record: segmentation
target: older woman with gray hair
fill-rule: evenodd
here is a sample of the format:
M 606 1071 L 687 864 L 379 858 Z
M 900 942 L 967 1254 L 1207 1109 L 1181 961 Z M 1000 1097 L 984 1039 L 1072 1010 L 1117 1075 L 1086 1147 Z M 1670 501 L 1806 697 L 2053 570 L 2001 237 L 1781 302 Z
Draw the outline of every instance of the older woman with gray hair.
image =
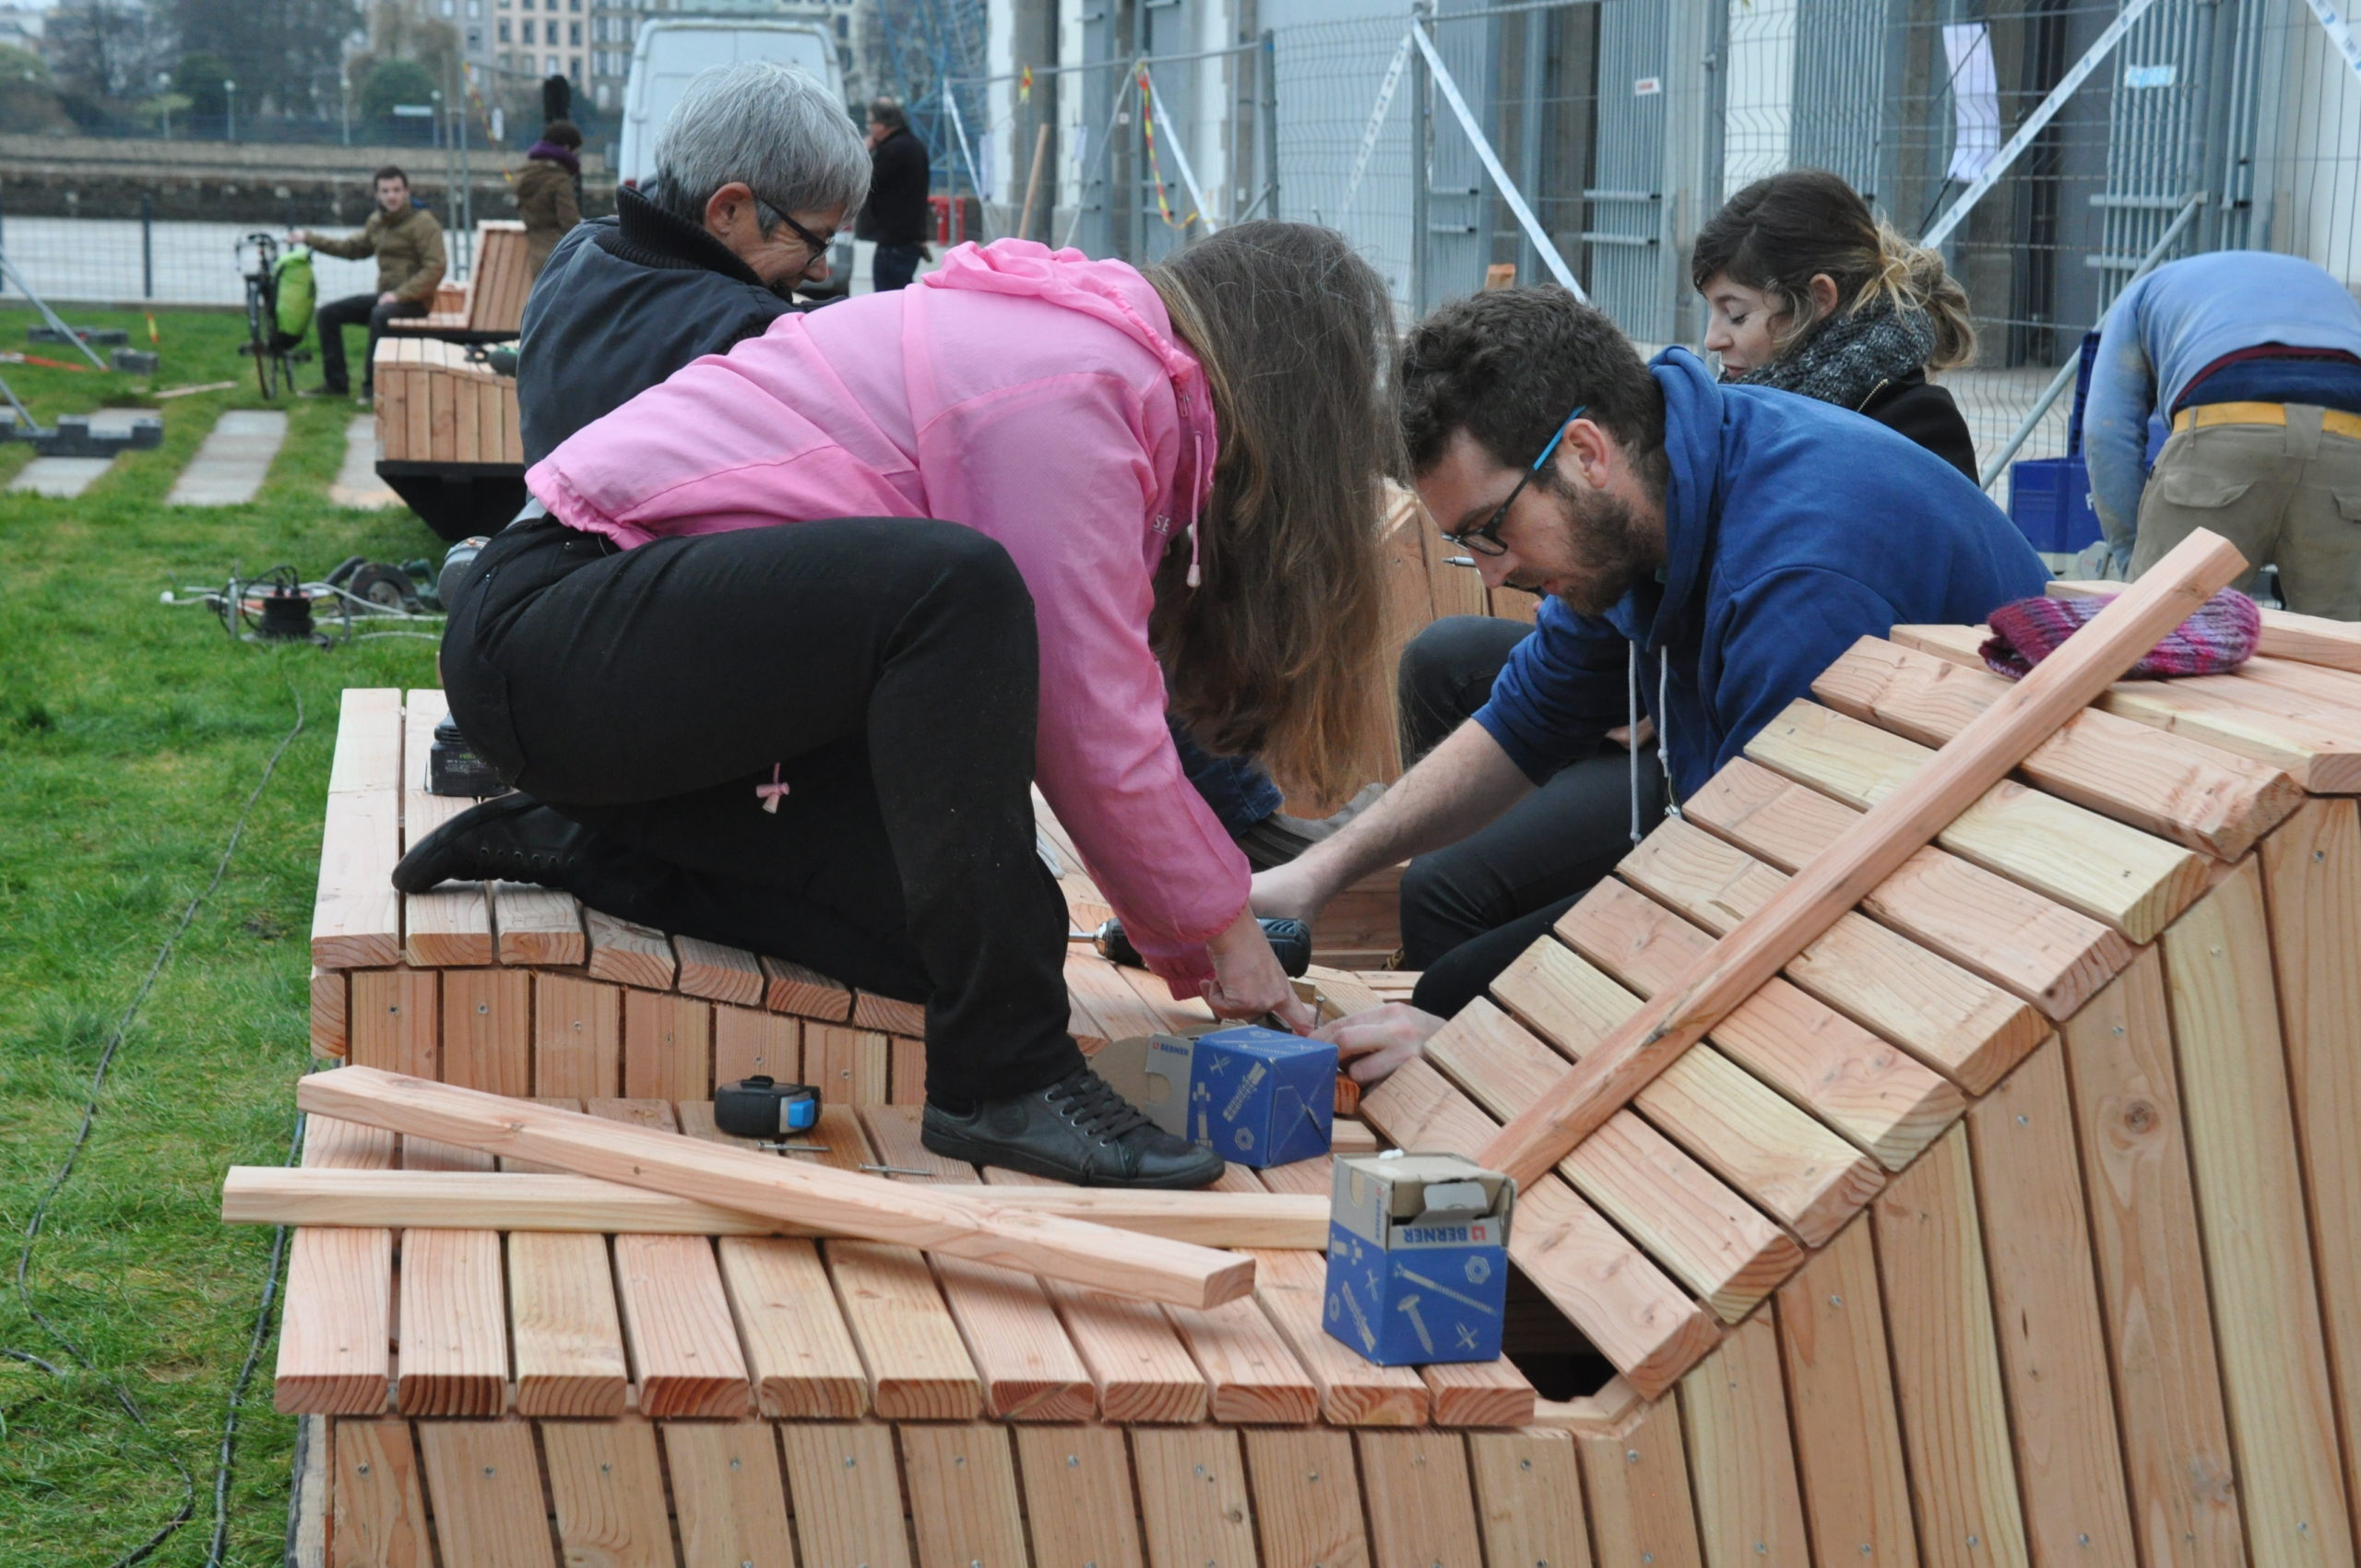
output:
M 525 460 L 537 463 L 572 434 L 701 356 L 725 351 L 798 306 L 790 297 L 799 283 L 825 279 L 829 242 L 867 196 L 872 162 L 859 128 L 817 78 L 776 61 L 740 61 L 696 76 L 664 124 L 655 152 L 655 172 L 643 189 L 619 188 L 616 217 L 577 226 L 560 242 L 534 285 L 524 315 L 517 376 Z

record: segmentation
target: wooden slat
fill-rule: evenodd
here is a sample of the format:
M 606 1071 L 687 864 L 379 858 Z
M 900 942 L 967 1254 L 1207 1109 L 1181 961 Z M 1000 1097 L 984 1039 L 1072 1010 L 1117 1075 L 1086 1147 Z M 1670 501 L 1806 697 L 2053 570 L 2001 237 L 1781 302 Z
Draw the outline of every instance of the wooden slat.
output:
M 918 1106 L 924 1102 L 927 1062 L 924 1040 L 898 1037 L 891 1039 L 887 1095 L 888 1104 Z
M 2032 1004 L 1862 915 L 1849 912 L 1787 966 L 1784 973 L 1796 986 L 1895 1043 L 1972 1095 L 1984 1092 L 2047 1033 L 2047 1021 Z M 1663 823 L 1617 867 L 1619 877 L 1717 936 L 1757 909 L 1788 880 L 1786 876 L 1683 819 L 1671 818 Z
M 487 1416 L 499 1414 L 506 1403 L 509 1350 L 501 1239 L 497 1231 L 412 1228 L 402 1233 L 397 1307 L 398 1348 L 397 1406 L 410 1416 Z M 492 1170 L 491 1158 L 471 1150 L 412 1136 L 403 1142 L 402 1164 L 410 1170 Z
M 1923 1558 L 1928 1564 L 1959 1568 L 2029 1562 L 2011 1442 L 2010 1413 L 2003 1389 L 1965 1129 L 1955 1128 L 1885 1190 L 1871 1206 L 1881 1291 Z
M 350 1063 L 428 1078 L 440 1077 L 440 975 L 438 971 L 397 968 L 361 970 L 351 973 Z
M 428 383 L 432 377 L 422 343 L 397 344 L 405 386 L 404 408 L 406 448 L 414 459 L 433 461 L 431 393 Z
M 2338 1474 L 2336 1438 L 2313 1261 L 2308 1235 L 2259 867 L 2251 860 L 2165 933 L 2161 946 L 2213 1305 L 2250 1559 L 2260 1568 L 2348 1568 L 2354 1553 Z
M 567 976 L 537 972 L 532 979 L 535 991 L 533 1039 L 534 1093 L 540 1095 L 570 1095 L 588 1098 L 615 1096 L 622 1084 L 622 990 L 611 984 Z
M 1585 1480 L 1597 1560 L 1602 1568 L 1638 1563 L 1647 1568 L 1701 1568 L 1703 1561 L 1686 1466 L 1679 1408 L 1674 1400 L 1662 1400 L 1647 1408 L 1627 1426 L 1605 1433 L 1577 1434 L 1575 1440 Z
M 2128 962 L 2133 947 L 2118 932 L 1937 847 L 1920 849 L 1863 898 L 1860 910 L 1932 950 L 2024 997 L 2053 1020 L 2070 1016 Z M 1730 761 L 1683 808 L 1683 820 L 1701 826 L 1781 870 L 1792 873 L 1853 831 L 1862 813 L 1741 758 Z
M 551 1568 L 553 1545 L 543 1499 L 543 1480 L 529 1423 L 521 1420 L 464 1421 L 419 1421 L 416 1429 L 427 1485 L 433 1504 L 435 1542 L 444 1563 L 467 1563 L 471 1568 Z
M 2117 1398 L 2119 1404 L 2135 1538 L 2143 1562 L 2185 1562 L 2191 1568 L 2236 1568 L 2245 1562 L 2245 1545 L 2190 1174 L 2184 1113 L 2158 954 L 2152 948 L 2061 1029 Z
M 1914 1568 L 1917 1556 L 1869 1224 L 1865 1219 L 1851 1226 L 1778 1293 L 1776 1313 L 1806 1514 L 1821 1562 L 1862 1562 L 1871 1568 Z
M 778 1425 L 803 1568 L 911 1568 L 908 1535 L 891 1428 L 882 1424 L 797 1421 Z
M 849 1018 L 852 1000 L 849 989 L 802 966 L 779 958 L 763 956 L 759 961 L 766 984 L 765 1004 L 770 1010 L 839 1024 Z
M 1418 1372 L 1430 1393 L 1431 1423 L 1439 1427 L 1518 1427 L 1532 1421 L 1538 1399 L 1534 1386 L 1515 1364 L 1504 1356 L 1489 1361 L 1450 1362 L 1421 1366 Z
M 1257 1560 L 1246 1475 L 1238 1433 L 1220 1428 L 1177 1430 L 1137 1428 L 1130 1432 L 1148 1561 L 1155 1564 L 1253 1564 Z
M 1956 1119 L 1965 1100 L 1954 1085 L 1786 981 L 1774 977 L 1718 1023 L 1707 1038 L 1725 1053 L 1869 1152 L 1890 1170 L 1899 1170 Z M 1596 886 L 1558 921 L 1555 930 L 1574 950 L 1646 998 L 1679 982 L 1682 973 L 1714 949 L 1714 938 L 1620 883 L 1609 878 Z
M 1271 1566 L 1321 1564 L 1327 1568 L 1368 1568 L 1368 1542 L 1350 1435 L 1343 1431 L 1283 1428 L 1245 1430 L 1241 1434 L 1255 1500 L 1254 1515 L 1263 1562 Z
M 982 1383 L 920 1253 L 908 1248 L 836 1240 L 823 1250 L 849 1327 L 869 1372 L 872 1406 L 882 1418 L 916 1420 L 967 1420 L 982 1410 Z
M 570 895 L 560 890 L 516 883 L 496 882 L 490 885 L 499 962 L 517 966 L 577 966 L 586 962 L 587 951 L 580 904 Z
M 798 1019 L 752 1008 L 717 1005 L 714 1011 L 714 1077 L 717 1086 L 763 1075 L 782 1082 L 801 1081 L 801 1028 Z
M 856 992 L 850 1021 L 854 1027 L 908 1038 L 924 1038 L 927 1013 L 924 1004 L 866 992 Z
M 517 1408 L 521 1415 L 611 1419 L 624 1410 L 629 1380 L 606 1240 L 597 1235 L 513 1232 L 506 1237 L 509 1305 L 514 1340 Z
M 2186 847 L 2234 861 L 2296 808 L 2302 791 L 2283 771 L 2189 738 L 2171 736 L 2101 710 L 2084 710 L 2026 756 L 2020 770 L 2023 777 L 2046 791 Z M 1877 638 L 1865 637 L 1813 682 L 1812 694 L 1833 708 L 1931 747 L 1945 744 L 2007 691 L 2010 683 L 1996 675 Z
M 287 1288 L 276 1367 L 275 1408 L 289 1414 L 372 1414 L 386 1408 L 392 1372 L 393 1233 L 387 1229 L 319 1229 L 297 1228 L 290 1245 Z M 307 1122 L 302 1163 L 308 1170 L 387 1170 L 396 1158 L 393 1135 L 326 1117 L 314 1117 Z
M 910 1425 L 898 1428 L 910 1515 L 920 1564 L 1026 1564 L 1027 1551 L 1008 1431 L 993 1424 Z
M 544 1421 L 538 1424 L 561 1551 L 567 1562 L 594 1562 L 617 1568 L 673 1568 L 676 1562 L 665 1481 L 658 1458 L 655 1428 L 644 1419 L 599 1421 Z
M 1210 1394 L 1209 1419 L 1225 1423 L 1303 1424 L 1318 1419 L 1319 1390 L 1269 1319 L 1252 1301 L 1242 1301 L 1203 1311 L 1169 1306 L 1164 1309 L 1203 1374 Z
M 469 378 L 460 378 L 454 386 L 453 413 L 455 460 L 464 465 L 484 462 L 481 414 L 481 400 L 478 385 Z
M 334 1423 L 332 1444 L 333 1482 L 328 1489 L 332 1510 L 331 1534 L 338 1568 L 422 1568 L 433 1562 L 432 1527 L 425 1512 L 421 1468 L 409 1421 L 345 1420 Z
M 1520 1431 L 1470 1433 L 1467 1444 L 1487 1562 L 1509 1568 L 1547 1565 L 1550 1568 L 1590 1568 L 1591 1560 L 1574 1445 L 1568 1432 L 1537 1429 Z
M 443 975 L 441 1064 L 445 1080 L 488 1092 L 522 1098 L 532 1093 L 531 1028 L 532 977 L 522 971 L 491 968 L 447 969 Z
M 1827 1241 L 1878 1189 L 1883 1180 L 1875 1163 L 1707 1044 L 1691 1050 L 1634 1098 L 1633 1108 L 1703 1165 L 1792 1230 L 1808 1246 Z M 1492 994 L 1535 1034 L 1570 1059 L 1580 1060 L 1642 1005 L 1638 998 L 1552 937 L 1543 938 L 1493 980 Z
M 1620 1112 L 1558 1166 L 1559 1171 L 1582 1194 L 1728 1322 L 1738 1322 L 1802 1261 L 1802 1248 L 1633 1111 Z M 1563 1060 L 1485 999 L 1477 997 L 1426 1043 L 1424 1055 L 1496 1119 L 1504 1120 L 1562 1070 Z
M 1424 1384 L 1413 1369 L 1373 1366 L 1324 1331 L 1323 1310 L 1324 1260 L 1311 1254 L 1257 1251 L 1256 1297 L 1319 1391 L 1322 1419 L 1339 1426 L 1413 1426 L 1425 1422 L 1429 1401 Z
M 765 993 L 765 980 L 757 956 L 742 950 L 694 937 L 677 936 L 673 939 L 679 963 L 678 983 L 681 992 L 722 1003 L 749 1007 L 761 1007 Z
M 803 1027 L 803 1069 L 808 1082 L 820 1090 L 825 1102 L 850 1107 L 879 1105 L 887 1103 L 890 1047 L 885 1035 L 842 1027 L 808 1023 Z
M 1125 1433 L 1112 1427 L 1023 1427 L 1014 1431 L 1025 1503 L 1030 1523 L 1035 1562 L 1044 1568 L 1145 1568 Z
M 448 374 L 429 375 L 426 379 L 429 398 L 429 443 L 433 460 L 440 462 L 457 462 L 457 415 L 455 402 L 461 390 Z
M 400 692 L 384 688 L 348 688 L 341 698 L 336 759 L 332 765 L 311 938 L 312 961 L 322 970 L 393 965 L 400 954 L 399 897 L 388 880 L 399 854 L 401 725 Z
M 1063 970 L 1070 994 L 1097 1021 L 1109 1039 L 1121 1039 L 1157 1032 L 1167 1027 L 1162 1016 L 1126 983 L 1118 968 L 1084 947 L 1070 948 Z
M 584 912 L 587 950 L 586 971 L 592 979 L 607 980 L 651 991 L 670 991 L 677 968 L 669 939 L 660 932 L 587 908 Z
M 315 1057 L 340 1058 L 349 1053 L 349 980 L 346 973 L 313 968 L 309 977 L 308 1039 Z
M 858 1418 L 869 1409 L 867 1376 L 814 1242 L 785 1238 L 722 1238 L 718 1244 L 720 1271 L 735 1313 L 762 1414 L 774 1419 L 806 1420 Z
M 2045 1048 L 1970 1112 L 1968 1126 L 2004 1376 L 2008 1390 L 2027 1536 L 2036 1561 L 2051 1561 L 2069 1551 L 2097 1568 L 2130 1568 L 2135 1556 L 2117 1428 L 2062 1053 Z
M 623 992 L 623 1084 L 625 1096 L 674 1100 L 711 1099 L 712 1091 L 712 1004 L 691 998 L 630 989 Z
M 766 1422 L 751 1420 L 737 1422 L 665 1422 L 659 1426 L 671 1482 L 670 1493 L 678 1524 L 682 1568 L 794 1568 L 796 1560 L 776 1437 Z
M 1059 1309 L 1073 1346 L 1088 1371 L 1103 1418 L 1111 1422 L 1194 1422 L 1206 1419 L 1211 1395 L 1209 1384 L 1175 1329 L 1157 1305 L 1050 1281 L 1049 1291 Z
M 1809 1568 L 1810 1559 L 1781 1369 L 1778 1337 L 1767 1313 L 1732 1330 L 1716 1351 L 1681 1380 L 1680 1407 L 1706 1568 Z
M 1987 790 L 1936 835 L 1940 845 L 2099 920 L 2137 942 L 2148 942 L 2203 890 L 2208 873 L 2202 861 L 2189 851 L 2037 790 L 2005 782 Z M 1936 754 L 1931 750 L 1830 709 L 1799 700 L 1764 727 L 1746 747 L 1748 757 L 1853 805 L 1868 808 L 1891 796 Z
M 1435 1431 L 1394 1432 L 1367 1431 L 1356 1435 L 1370 1525 L 1375 1568 L 1430 1568 L 1433 1563 L 1475 1563 L 1482 1558 L 1464 1440 L 1453 1434 Z

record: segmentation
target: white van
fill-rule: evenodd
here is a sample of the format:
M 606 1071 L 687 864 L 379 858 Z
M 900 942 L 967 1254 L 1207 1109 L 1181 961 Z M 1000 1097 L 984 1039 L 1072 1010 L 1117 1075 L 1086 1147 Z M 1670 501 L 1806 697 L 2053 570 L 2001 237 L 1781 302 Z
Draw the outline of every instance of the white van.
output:
M 812 23 L 721 19 L 656 19 L 640 24 L 625 88 L 617 174 L 622 182 L 636 184 L 651 175 L 654 148 L 665 121 L 694 76 L 712 66 L 750 59 L 774 60 L 803 69 L 827 87 L 834 100 L 844 101 L 843 80 L 836 44 L 825 31 Z

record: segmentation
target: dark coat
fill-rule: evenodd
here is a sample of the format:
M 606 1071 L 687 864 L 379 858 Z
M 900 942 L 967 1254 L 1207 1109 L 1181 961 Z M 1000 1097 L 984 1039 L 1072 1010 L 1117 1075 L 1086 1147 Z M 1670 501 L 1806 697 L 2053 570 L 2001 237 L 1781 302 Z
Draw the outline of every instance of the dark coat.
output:
M 538 278 L 561 237 L 581 221 L 575 175 L 562 164 L 551 159 L 530 158 L 511 177 L 520 217 L 525 225 L 528 241 L 528 277 Z
M 1913 371 L 1907 375 L 1882 383 L 1865 399 L 1857 411 L 1895 431 L 1955 468 L 1972 481 L 1978 481 L 1977 459 L 1969 428 L 1948 390 L 1927 381 L 1923 371 Z
M 916 245 L 925 244 L 931 229 L 928 199 L 931 182 L 930 158 L 923 143 L 907 129 L 897 129 L 872 148 L 872 181 L 870 195 L 856 223 L 856 236 L 888 245 Z
M 562 238 L 528 296 L 522 325 L 517 377 L 525 461 L 537 464 L 566 438 L 701 356 L 722 352 L 799 306 L 767 289 L 736 255 L 702 228 L 667 212 L 628 186 L 617 190 L 618 216 L 580 224 Z

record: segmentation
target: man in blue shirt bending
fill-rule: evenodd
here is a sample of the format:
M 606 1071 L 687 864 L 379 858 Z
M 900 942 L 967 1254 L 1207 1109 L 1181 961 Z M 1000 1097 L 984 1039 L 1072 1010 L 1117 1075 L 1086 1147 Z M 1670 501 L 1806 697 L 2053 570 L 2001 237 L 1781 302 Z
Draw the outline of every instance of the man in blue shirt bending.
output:
M 2199 526 L 2225 536 L 2257 567 L 2276 563 L 2283 597 L 2291 610 L 2345 620 L 2361 619 L 2361 303 L 2328 272 L 2300 257 L 2244 251 L 2209 254 L 2165 265 L 2124 290 L 2105 322 L 2085 409 L 2085 449 L 2094 499 L 2112 555 L 2136 577 Z M 2148 418 L 2160 410 L 2173 429 L 2152 473 L 2142 473 Z
M 1538 936 L 1629 847 L 1624 812 L 1596 810 L 1601 788 L 1632 798 L 1624 766 L 1593 765 L 1613 729 L 1653 721 L 1662 772 L 1675 802 L 1696 790 L 1856 641 L 1902 624 L 1980 622 L 1999 603 L 2042 593 L 2047 576 L 2021 533 L 1959 470 L 1871 421 L 1835 406 L 1766 388 L 1721 385 L 1693 354 L 1673 348 L 1645 365 L 1608 317 L 1554 288 L 1486 291 L 1441 308 L 1411 334 L 1396 377 L 1404 437 L 1420 498 L 1449 541 L 1472 554 L 1486 582 L 1546 593 L 1535 631 L 1515 647 L 1480 707 L 1350 826 L 1253 884 L 1256 912 L 1308 919 L 1335 894 L 1376 868 L 1417 856 L 1404 884 L 1406 939 L 1419 899 L 1490 902 L 1493 924 L 1445 951 L 1407 955 L 1425 973 L 1410 1006 L 1333 1028 L 1363 1082 L 1382 1076 Z

